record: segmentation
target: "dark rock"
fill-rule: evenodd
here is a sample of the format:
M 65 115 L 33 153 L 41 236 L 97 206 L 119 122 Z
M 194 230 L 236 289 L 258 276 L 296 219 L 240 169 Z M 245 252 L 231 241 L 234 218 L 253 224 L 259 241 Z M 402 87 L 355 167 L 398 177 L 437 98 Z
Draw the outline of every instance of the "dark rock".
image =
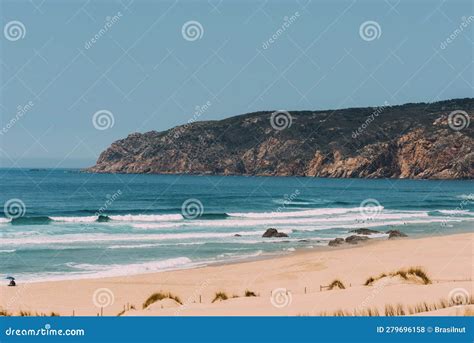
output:
M 289 237 L 288 234 L 280 232 L 279 232 L 273 237 Z
M 109 222 L 111 219 L 106 215 L 99 215 L 96 221 L 99 222 Z
M 305 239 L 302 239 L 300 240 L 297 241 L 301 243 L 306 243 L 311 242 L 309 240 Z
M 350 232 L 362 235 L 369 235 L 377 233 L 381 233 L 378 231 L 365 228 L 361 228 L 359 229 L 351 230 Z
M 101 153 L 95 165 L 86 171 L 102 173 L 143 173 L 172 174 L 229 175 L 298 176 L 344 178 L 402 178 L 425 179 L 474 179 L 474 124 L 454 133 L 448 124 L 448 114 L 452 111 L 461 109 L 474 117 L 474 99 L 467 98 L 428 103 L 409 104 L 376 108 L 355 108 L 332 111 L 290 111 L 294 124 L 288 130 L 280 131 L 272 128 L 270 119 L 273 111 L 256 112 L 216 121 L 196 121 L 161 132 L 134 133 L 113 143 Z M 377 123 L 369 125 L 365 130 L 361 129 L 368 116 L 376 111 L 380 114 L 374 119 Z M 352 137 L 352 145 L 339 137 Z M 318 131 L 318 136 L 307 134 Z M 383 128 L 383 136 L 378 128 Z
M 235 234 L 234 237 L 241 237 L 241 235 L 239 234 Z
M 287 233 L 279 232 L 276 230 L 278 229 L 270 228 L 265 231 L 265 233 L 261 236 L 265 238 L 278 237 L 288 237 Z
M 360 242 L 365 241 L 369 239 L 368 237 L 362 236 L 353 235 L 348 237 L 345 240 L 346 243 L 353 244 L 358 244 L 358 242 Z
M 388 238 L 390 239 L 402 237 L 408 237 L 408 235 L 404 233 L 399 231 L 400 230 L 390 230 L 386 232 L 389 236 Z
M 330 241 L 329 241 L 328 245 L 331 246 L 336 246 L 340 245 L 344 243 L 344 239 L 342 238 L 336 238 L 334 239 Z

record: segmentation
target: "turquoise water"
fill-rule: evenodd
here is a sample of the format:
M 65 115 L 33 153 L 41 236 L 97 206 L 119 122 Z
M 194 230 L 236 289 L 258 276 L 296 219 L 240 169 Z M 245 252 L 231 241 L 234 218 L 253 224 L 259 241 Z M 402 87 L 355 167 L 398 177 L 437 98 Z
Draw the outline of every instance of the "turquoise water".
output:
M 317 249 L 335 237 L 347 237 L 350 230 L 363 227 L 384 231 L 397 228 L 411 236 L 447 234 L 472 231 L 474 222 L 474 182 L 468 181 L 326 179 L 291 177 L 259 177 L 156 175 L 87 174 L 72 170 L 0 170 L 0 201 L 5 210 L 0 216 L 0 274 L 16 276 L 19 280 L 39 280 L 124 275 L 198 266 L 218 262 L 233 261 L 271 254 L 287 253 L 299 249 Z M 288 234 L 289 238 L 261 238 L 263 232 L 270 226 Z M 388 235 L 381 233 L 372 237 L 386 239 Z

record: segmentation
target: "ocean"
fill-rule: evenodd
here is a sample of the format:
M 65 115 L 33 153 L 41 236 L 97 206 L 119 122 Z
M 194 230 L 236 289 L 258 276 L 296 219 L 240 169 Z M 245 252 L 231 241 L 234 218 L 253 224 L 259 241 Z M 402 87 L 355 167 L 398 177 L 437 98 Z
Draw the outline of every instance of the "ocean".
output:
M 386 230 L 399 230 L 412 237 L 436 235 L 473 231 L 474 217 L 474 181 L 408 180 L 382 179 L 329 179 L 294 177 L 195 176 L 185 175 L 101 174 L 91 174 L 69 169 L 0 169 L 0 200 L 4 210 L 0 215 L 0 275 L 12 275 L 20 282 L 138 274 L 237 261 L 324 247 L 332 238 L 351 236 L 350 229 L 370 228 L 381 232 L 370 237 L 377 239 L 387 239 Z M 289 237 L 261 238 L 267 228 L 275 228 Z

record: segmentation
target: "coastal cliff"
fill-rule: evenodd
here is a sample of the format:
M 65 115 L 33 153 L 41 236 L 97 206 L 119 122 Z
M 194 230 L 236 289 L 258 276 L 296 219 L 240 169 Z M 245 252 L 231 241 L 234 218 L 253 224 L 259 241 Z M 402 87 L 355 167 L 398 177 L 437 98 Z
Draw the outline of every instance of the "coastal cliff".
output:
M 250 113 L 218 121 L 205 121 L 189 123 L 163 132 L 132 133 L 126 138 L 117 141 L 99 155 L 96 165 L 85 171 L 103 173 L 138 173 L 238 175 L 306 176 L 313 177 L 356 178 L 469 179 L 474 179 L 474 131 L 470 122 L 474 114 L 474 99 L 468 98 L 429 103 L 423 103 L 388 106 L 319 111 L 271 111 Z

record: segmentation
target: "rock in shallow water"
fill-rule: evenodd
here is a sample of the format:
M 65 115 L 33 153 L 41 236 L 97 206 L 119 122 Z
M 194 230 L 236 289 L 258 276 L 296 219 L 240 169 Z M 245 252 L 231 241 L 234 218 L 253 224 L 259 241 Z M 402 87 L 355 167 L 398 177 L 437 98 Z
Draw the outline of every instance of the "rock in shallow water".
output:
M 353 244 L 358 244 L 358 242 L 360 242 L 365 241 L 369 239 L 368 237 L 362 236 L 353 235 L 348 237 L 345 240 L 346 243 Z
M 378 231 L 365 228 L 362 228 L 358 229 L 352 230 L 349 232 L 354 233 L 361 235 L 369 235 L 377 233 L 381 233 Z
M 278 229 L 270 228 L 265 231 L 265 233 L 261 236 L 265 238 L 280 237 L 288 237 L 287 233 L 279 232 L 276 230 Z
M 408 235 L 404 233 L 399 231 L 400 230 L 390 230 L 386 232 L 389 236 L 388 238 L 390 239 L 402 237 L 408 237 Z
M 344 239 L 342 238 L 336 238 L 334 239 L 330 241 L 329 241 L 328 245 L 331 246 L 336 246 L 340 245 L 344 243 Z

